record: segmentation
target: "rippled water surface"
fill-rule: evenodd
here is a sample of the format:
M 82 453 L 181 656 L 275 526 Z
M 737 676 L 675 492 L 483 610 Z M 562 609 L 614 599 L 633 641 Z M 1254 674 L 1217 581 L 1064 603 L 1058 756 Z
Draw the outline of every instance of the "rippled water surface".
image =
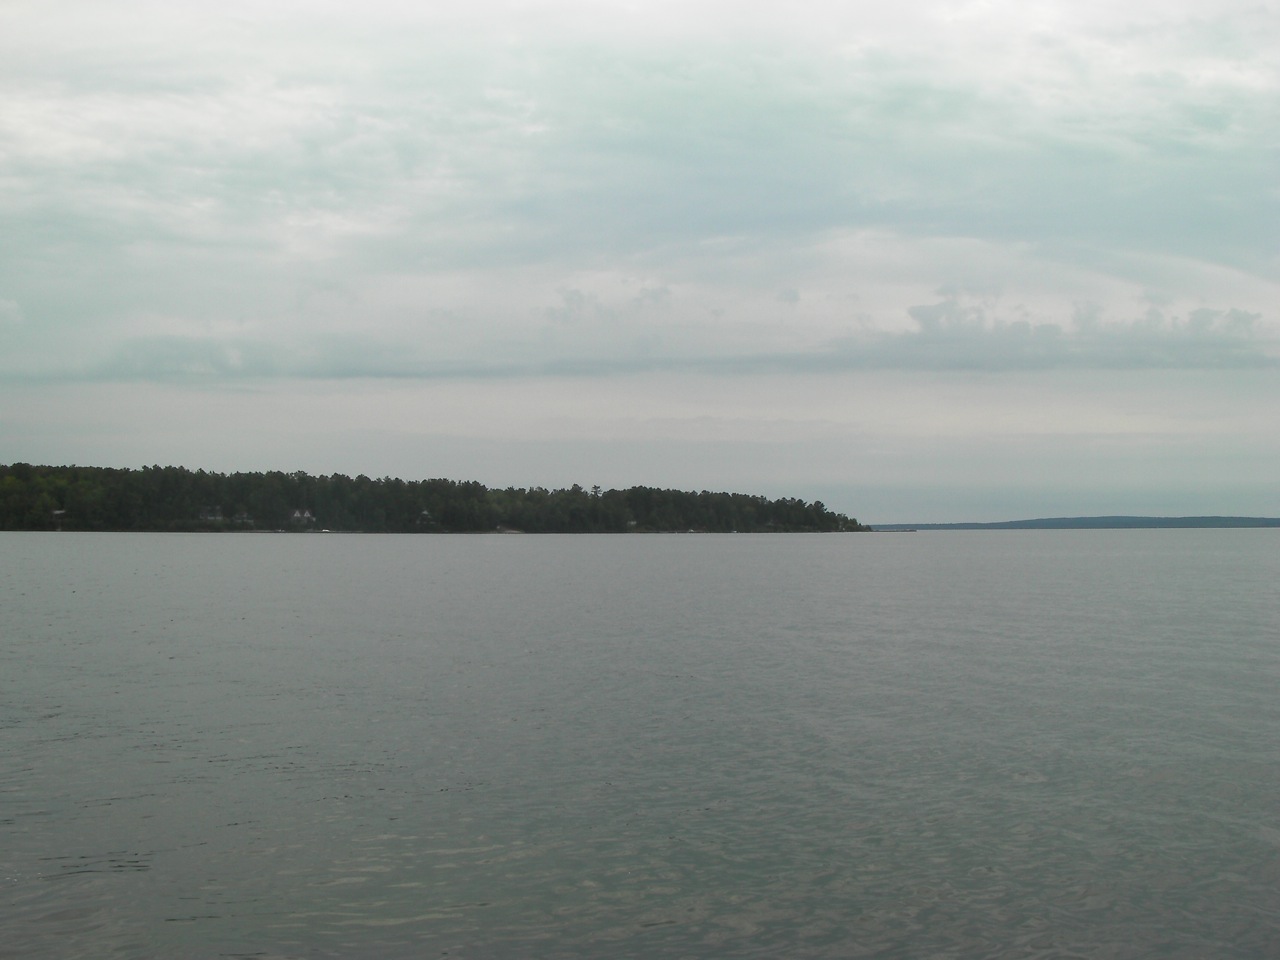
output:
M 1262 958 L 1280 955 L 1280 543 L 1272 530 L 1153 530 L 781 536 L 468 537 L 0 534 L 0 957 L 538 958 L 543 957 Z

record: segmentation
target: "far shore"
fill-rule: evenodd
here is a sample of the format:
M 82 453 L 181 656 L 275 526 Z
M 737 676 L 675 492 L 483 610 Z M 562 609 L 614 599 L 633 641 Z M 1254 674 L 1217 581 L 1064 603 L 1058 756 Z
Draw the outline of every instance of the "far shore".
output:
M 1280 527 L 1280 518 L 1223 516 L 1161 517 L 1135 516 L 1099 516 L 1095 517 L 1050 518 L 995 522 L 881 524 L 873 523 L 869 525 L 873 532 L 900 532 L 974 530 L 1044 530 L 1161 529 L 1268 528 Z

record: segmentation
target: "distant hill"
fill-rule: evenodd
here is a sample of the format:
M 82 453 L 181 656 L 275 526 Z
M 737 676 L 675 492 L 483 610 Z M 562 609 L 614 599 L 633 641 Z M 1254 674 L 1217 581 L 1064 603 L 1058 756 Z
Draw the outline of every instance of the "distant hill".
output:
M 1280 527 L 1280 518 L 1221 516 L 1165 517 L 1127 516 L 1103 516 L 1097 517 L 1045 518 L 985 523 L 870 524 L 874 531 L 936 530 L 1056 530 L 1079 529 L 1159 529 L 1182 528 L 1249 528 Z

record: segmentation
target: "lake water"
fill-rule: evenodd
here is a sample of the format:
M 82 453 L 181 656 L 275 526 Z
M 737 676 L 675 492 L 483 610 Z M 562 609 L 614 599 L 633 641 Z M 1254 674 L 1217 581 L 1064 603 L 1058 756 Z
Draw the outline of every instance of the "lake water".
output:
M 0 958 L 521 958 L 525 957 L 1268 958 L 1280 955 L 1280 540 L 1275 530 L 1139 530 L 739 536 L 451 536 L 0 534 Z

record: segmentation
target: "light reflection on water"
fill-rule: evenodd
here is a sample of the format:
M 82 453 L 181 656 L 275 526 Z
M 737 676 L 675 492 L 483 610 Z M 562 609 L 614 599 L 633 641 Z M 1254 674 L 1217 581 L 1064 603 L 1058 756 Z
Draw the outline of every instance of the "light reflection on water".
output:
M 1267 957 L 1280 939 L 1280 750 L 1277 746 L 1280 612 L 1274 532 L 1217 530 L 738 537 L 384 537 L 7 534 L 0 536 L 0 743 L 0 957 L 701 957 Z

